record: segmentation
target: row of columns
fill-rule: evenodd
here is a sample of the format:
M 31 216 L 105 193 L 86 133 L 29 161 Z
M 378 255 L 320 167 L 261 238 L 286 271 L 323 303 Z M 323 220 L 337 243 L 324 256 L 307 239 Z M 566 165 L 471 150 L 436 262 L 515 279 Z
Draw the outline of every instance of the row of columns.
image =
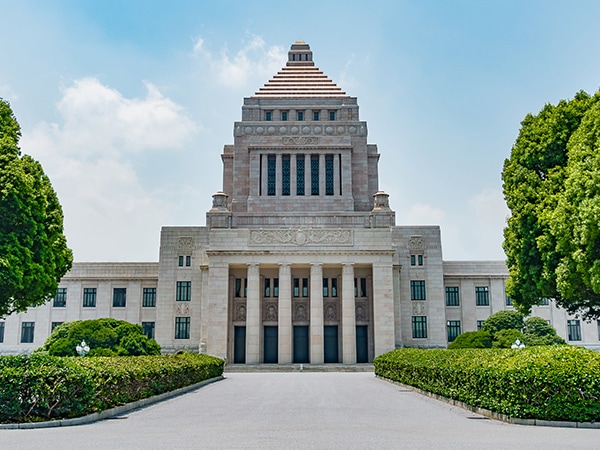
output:
M 202 341 L 206 343 L 207 353 L 222 357 L 227 357 L 228 317 L 228 263 L 209 263 L 207 307 L 203 310 L 209 314 L 203 319 Z M 393 289 L 393 273 L 391 264 L 372 264 L 373 282 L 373 332 L 375 356 L 393 349 L 395 343 Z M 260 364 L 261 347 L 260 282 L 260 263 L 249 263 L 247 272 L 248 284 L 246 303 L 246 364 Z M 356 364 L 356 330 L 354 284 L 354 264 L 345 262 L 342 266 L 341 317 L 342 339 L 342 362 L 346 364 Z M 279 265 L 278 363 L 283 364 L 292 363 L 293 353 L 292 297 L 291 284 L 291 267 L 289 263 L 283 263 Z M 322 263 L 313 263 L 310 269 L 310 358 L 311 365 L 324 363 L 324 352 L 323 293 L 322 289 L 323 267 Z

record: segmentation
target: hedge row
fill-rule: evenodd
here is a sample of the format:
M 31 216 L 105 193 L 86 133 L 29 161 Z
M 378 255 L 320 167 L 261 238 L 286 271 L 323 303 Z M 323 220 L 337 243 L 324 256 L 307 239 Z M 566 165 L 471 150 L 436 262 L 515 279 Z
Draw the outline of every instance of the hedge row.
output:
M 56 357 L 35 353 L 30 356 L 12 356 L 0 357 L 0 422 L 23 422 L 78 417 L 166 392 L 222 375 L 224 366 L 224 360 L 205 355 L 189 354 L 170 356 L 108 357 L 83 358 L 69 357 Z
M 447 350 L 399 349 L 375 358 L 374 365 L 376 375 L 434 393 L 516 418 L 531 418 L 560 421 L 594 422 L 600 420 L 600 354 L 583 348 L 571 346 L 552 346 L 518 349 L 469 349 Z

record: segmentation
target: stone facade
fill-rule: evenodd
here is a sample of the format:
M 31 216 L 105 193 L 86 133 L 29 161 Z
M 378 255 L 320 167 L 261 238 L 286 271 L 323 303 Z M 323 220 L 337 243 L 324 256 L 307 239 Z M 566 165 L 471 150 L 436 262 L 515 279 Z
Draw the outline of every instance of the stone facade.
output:
M 342 363 L 351 364 L 372 361 L 375 356 L 401 346 L 444 347 L 460 332 L 476 330 L 490 314 L 511 307 L 505 293 L 506 268 L 503 262 L 449 262 L 442 259 L 440 229 L 436 226 L 397 226 L 386 193 L 378 190 L 378 147 L 367 142 L 367 123 L 360 120 L 357 99 L 346 94 L 315 66 L 309 45 L 298 40 L 291 48 L 286 66 L 253 95 L 243 101 L 241 122 L 234 122 L 234 143 L 223 149 L 223 188 L 213 196 L 213 207 L 207 212 L 206 226 L 162 228 L 158 263 L 76 263 L 61 282 L 56 299 L 45 305 L 2 320 L 0 351 L 4 353 L 28 352 L 41 345 L 56 324 L 69 320 L 110 317 L 141 324 L 148 335 L 154 336 L 165 352 L 185 350 L 206 352 L 239 364 Z M 574 343 L 599 347 L 599 324 L 577 322 L 551 303 L 535 308 L 533 313 L 551 321 L 560 335 Z

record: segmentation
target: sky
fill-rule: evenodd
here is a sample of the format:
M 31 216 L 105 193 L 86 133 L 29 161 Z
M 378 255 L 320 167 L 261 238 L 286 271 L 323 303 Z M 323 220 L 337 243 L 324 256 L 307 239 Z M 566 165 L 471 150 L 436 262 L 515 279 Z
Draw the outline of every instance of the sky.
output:
M 40 160 L 63 205 L 65 232 L 76 261 L 157 261 L 161 226 L 203 225 L 214 193 L 222 189 L 222 146 L 233 143 L 233 122 L 241 120 L 241 104 L 285 65 L 290 44 L 300 39 L 310 44 L 316 66 L 351 96 L 359 98 L 360 119 L 368 123 L 368 142 L 379 146 L 379 188 L 389 194 L 397 225 L 441 225 L 444 260 L 503 260 L 502 234 L 509 212 L 503 199 L 501 173 L 526 114 L 539 112 L 544 105 L 573 97 L 580 89 L 592 94 L 600 88 L 600 1 L 476 0 L 305 1 L 299 2 L 204 0 L 141 1 L 135 0 L 0 0 L 2 23 L 0 42 L 0 98 L 8 100 L 22 128 L 21 151 Z

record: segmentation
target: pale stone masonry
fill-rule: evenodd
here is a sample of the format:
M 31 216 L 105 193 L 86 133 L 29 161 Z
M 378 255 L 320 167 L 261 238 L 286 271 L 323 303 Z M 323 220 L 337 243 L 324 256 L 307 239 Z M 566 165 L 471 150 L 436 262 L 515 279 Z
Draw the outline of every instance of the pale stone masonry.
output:
M 223 146 L 223 189 L 213 195 L 213 207 L 207 212 L 206 226 L 162 227 L 158 263 L 76 263 L 61 282 L 55 299 L 40 307 L 0 320 L 0 354 L 29 352 L 41 345 L 56 324 L 71 320 L 111 317 L 137 323 L 162 346 L 164 352 L 198 351 L 224 357 L 232 364 L 355 363 L 371 362 L 375 356 L 401 346 L 444 347 L 460 332 L 476 330 L 491 313 L 511 308 L 504 289 L 507 271 L 503 261 L 444 262 L 438 226 L 397 226 L 386 193 L 379 190 L 378 147 L 367 142 L 367 123 L 360 120 L 357 99 L 348 95 L 314 65 L 312 50 L 301 40 L 291 46 L 286 66 L 254 94 L 243 101 L 241 121 L 233 123 L 233 144 Z M 532 312 L 551 322 L 561 336 L 575 344 L 598 348 L 600 324 L 580 322 L 549 302 Z

